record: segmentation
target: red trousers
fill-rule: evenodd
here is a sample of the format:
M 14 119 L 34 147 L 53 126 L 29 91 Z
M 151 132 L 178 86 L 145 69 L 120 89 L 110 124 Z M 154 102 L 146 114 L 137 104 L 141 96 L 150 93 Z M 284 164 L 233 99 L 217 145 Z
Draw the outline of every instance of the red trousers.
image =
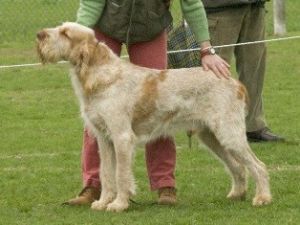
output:
M 146 161 L 151 190 L 155 190 L 164 187 L 175 187 L 175 179 L 174 174 L 176 159 L 176 154 L 175 145 L 172 138 L 159 138 L 159 139 L 146 145 Z M 158 37 L 151 41 L 133 44 L 129 46 L 128 51 L 129 57 L 131 62 L 138 65 L 150 68 L 161 69 L 165 69 L 167 66 L 167 36 L 166 32 L 162 32 Z M 100 187 L 100 180 L 99 175 L 101 172 L 99 169 L 100 161 L 97 142 L 95 138 L 89 134 L 86 128 L 84 131 L 82 157 L 82 167 L 83 185 L 86 186 Z M 104 42 L 118 55 L 120 55 L 122 43 L 119 42 L 109 37 L 97 30 L 95 30 L 97 39 Z

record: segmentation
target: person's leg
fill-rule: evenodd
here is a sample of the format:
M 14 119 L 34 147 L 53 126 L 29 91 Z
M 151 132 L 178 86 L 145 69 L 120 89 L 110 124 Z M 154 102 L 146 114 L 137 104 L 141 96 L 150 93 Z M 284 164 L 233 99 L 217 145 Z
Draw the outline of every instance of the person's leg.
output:
M 77 197 L 70 199 L 63 204 L 72 205 L 82 205 L 91 204 L 94 200 L 99 199 L 100 195 L 100 190 L 99 167 L 99 162 L 98 146 L 95 138 L 89 133 L 87 129 L 84 129 L 83 138 L 83 143 L 81 159 L 82 171 L 83 189 Z
M 235 50 L 237 71 L 239 75 L 239 79 L 246 87 L 248 91 L 250 102 L 249 108 L 249 112 L 246 121 L 247 127 L 247 131 L 254 131 L 259 130 L 266 127 L 266 122 L 264 116 L 263 110 L 262 95 L 265 72 L 266 60 L 266 47 L 264 43 L 259 44 L 248 45 L 238 46 Z M 263 40 L 265 36 L 265 23 L 264 19 L 265 13 L 265 9 L 260 7 L 254 6 L 249 6 L 247 13 L 244 20 L 240 35 L 239 42 L 249 42 Z
M 236 47 L 227 47 L 217 49 L 217 53 L 228 62 L 230 63 L 233 53 L 235 53 L 236 67 L 240 80 L 246 87 L 249 93 L 250 99 L 250 110 L 247 119 L 247 134 L 250 141 L 254 138 L 260 141 L 278 141 L 283 139 L 271 133 L 266 127 L 266 123 L 264 117 L 262 103 L 262 92 L 265 66 L 265 46 L 261 44 L 259 45 L 248 45 Z M 227 9 L 219 12 L 207 14 L 212 45 L 215 46 L 239 43 L 250 41 L 262 40 L 264 37 L 264 9 L 249 5 L 246 5 L 242 7 Z M 249 11 L 251 16 L 251 19 L 249 16 Z M 257 11 L 254 14 L 253 10 Z
M 219 46 L 223 45 L 234 44 L 238 42 L 240 32 L 244 15 L 246 11 L 244 6 L 238 9 L 234 8 L 231 9 L 229 8 L 216 12 L 208 12 L 207 15 L 211 45 L 215 46 Z M 223 48 L 216 48 L 216 53 L 219 55 L 230 64 L 231 63 L 234 51 L 234 47 L 227 47 Z
M 146 144 L 146 160 L 148 173 L 150 181 L 151 189 L 156 190 L 165 187 L 175 187 L 175 178 L 174 174 L 176 161 L 176 150 L 174 142 L 172 138 L 164 138 L 162 137 L 153 142 Z
M 91 135 L 87 129 L 86 127 L 84 130 L 83 140 L 83 144 L 81 160 L 82 166 L 82 174 L 83 186 L 86 187 L 93 187 L 99 189 L 100 187 L 99 171 L 99 167 L 100 161 L 98 151 L 98 145 L 96 139 Z
M 174 176 L 176 160 L 176 153 L 175 146 L 174 142 L 172 138 L 160 138 L 155 141 L 147 144 L 146 147 L 146 161 L 150 183 L 151 189 L 155 190 L 159 189 L 160 196 L 159 203 L 166 204 L 172 204 L 176 202 L 175 187 L 175 176 Z M 130 59 L 132 63 L 142 66 L 150 68 L 159 69 L 167 69 L 167 35 L 165 31 L 157 37 L 153 40 L 148 42 L 138 43 L 130 45 L 129 50 Z
M 247 45 L 237 47 L 235 52 L 237 64 L 237 69 L 240 81 L 245 85 L 248 91 L 250 100 L 249 111 L 246 121 L 247 127 L 247 134 L 249 141 L 253 141 L 257 142 L 262 141 L 283 141 L 283 138 L 273 133 L 267 128 L 267 124 L 264 115 L 262 94 L 265 74 L 266 60 L 266 47 L 264 43 L 259 44 Z M 239 42 L 249 42 L 253 41 L 264 40 L 265 36 L 265 8 L 254 5 L 251 5 L 248 9 L 241 31 Z
M 82 173 L 83 185 L 84 189 L 80 193 L 78 197 L 68 200 L 65 204 L 75 205 L 91 204 L 94 200 L 99 199 L 100 193 L 100 160 L 98 150 L 98 145 L 95 137 L 91 135 L 86 127 L 84 131 L 82 154 L 81 158 L 82 166 Z M 107 36 L 99 31 L 100 30 L 95 29 L 95 33 L 96 37 L 99 41 L 105 42 L 117 55 L 120 55 L 121 49 L 121 43 Z
M 149 68 L 158 69 L 162 70 L 167 68 L 167 33 L 164 31 L 154 39 L 152 41 L 136 43 L 129 46 L 128 51 L 130 61 L 135 64 L 141 66 Z

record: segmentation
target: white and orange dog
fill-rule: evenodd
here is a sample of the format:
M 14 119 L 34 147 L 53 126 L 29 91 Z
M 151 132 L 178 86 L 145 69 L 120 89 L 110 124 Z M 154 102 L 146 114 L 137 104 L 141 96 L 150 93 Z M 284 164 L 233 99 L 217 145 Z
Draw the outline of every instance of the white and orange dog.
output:
M 133 156 L 136 144 L 140 142 L 149 142 L 161 136 L 168 136 L 179 130 L 194 130 L 196 134 L 227 167 L 232 177 L 232 187 L 227 197 L 231 199 L 244 199 L 247 191 L 247 169 L 256 182 L 256 191 L 253 200 L 253 205 L 257 206 L 271 203 L 271 197 L 268 174 L 264 164 L 254 155 L 247 142 L 245 124 L 247 94 L 243 85 L 234 79 L 219 79 L 211 72 L 204 71 L 201 67 L 197 68 L 166 70 L 158 70 L 139 67 L 121 59 L 117 56 L 103 43 L 96 41 L 93 30 L 77 24 L 68 22 L 60 26 L 40 31 L 37 35 L 38 49 L 39 56 L 44 63 L 49 62 L 54 63 L 60 60 L 68 60 L 72 66 L 71 80 L 80 104 L 82 116 L 85 123 L 95 135 L 100 146 L 102 191 L 100 199 L 92 204 L 92 209 L 121 212 L 129 207 L 129 197 L 135 193 L 135 184 L 132 169 Z

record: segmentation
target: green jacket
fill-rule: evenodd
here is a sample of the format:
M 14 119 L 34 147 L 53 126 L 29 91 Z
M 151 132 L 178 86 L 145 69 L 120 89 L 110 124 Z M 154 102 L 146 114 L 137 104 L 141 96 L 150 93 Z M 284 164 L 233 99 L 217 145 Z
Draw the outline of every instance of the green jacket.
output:
M 161 1 L 159 0 L 129 0 L 125 1 L 119 0 L 80 0 L 80 6 L 77 13 L 77 22 L 83 25 L 90 27 L 98 26 L 101 31 L 101 20 L 103 15 L 104 15 L 103 11 L 105 10 L 105 5 L 109 3 L 113 4 L 115 3 L 126 2 L 130 1 L 131 2 L 136 3 L 137 6 L 149 1 Z M 199 0 L 180 0 L 180 3 L 183 15 L 186 20 L 194 33 L 197 39 L 200 43 L 209 39 L 208 27 L 207 22 L 205 11 L 202 2 Z M 128 23 L 130 18 L 125 16 L 124 20 Z M 144 16 L 144 14 L 140 13 L 136 16 Z M 164 21 L 171 22 L 168 19 Z M 120 6 L 120 4 L 116 4 L 116 6 Z M 143 18 L 140 19 L 143 20 Z M 132 30 L 129 31 L 132 32 Z M 147 32 L 147 30 L 144 31 Z
M 102 14 L 97 24 L 101 31 L 111 37 L 124 43 L 132 43 L 148 41 L 152 40 L 172 23 L 172 17 L 170 12 L 166 4 L 163 0 L 147 0 L 149 1 L 141 0 L 106 0 L 106 4 L 102 12 Z

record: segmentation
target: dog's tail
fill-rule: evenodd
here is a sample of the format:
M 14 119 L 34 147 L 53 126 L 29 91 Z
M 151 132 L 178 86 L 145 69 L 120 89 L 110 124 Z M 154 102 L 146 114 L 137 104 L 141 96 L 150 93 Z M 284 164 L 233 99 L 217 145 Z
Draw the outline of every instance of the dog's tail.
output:
M 247 115 L 247 113 L 249 108 L 250 102 L 250 100 L 248 92 L 245 86 L 239 81 L 237 81 L 237 98 L 241 100 L 245 103 L 245 109 Z

